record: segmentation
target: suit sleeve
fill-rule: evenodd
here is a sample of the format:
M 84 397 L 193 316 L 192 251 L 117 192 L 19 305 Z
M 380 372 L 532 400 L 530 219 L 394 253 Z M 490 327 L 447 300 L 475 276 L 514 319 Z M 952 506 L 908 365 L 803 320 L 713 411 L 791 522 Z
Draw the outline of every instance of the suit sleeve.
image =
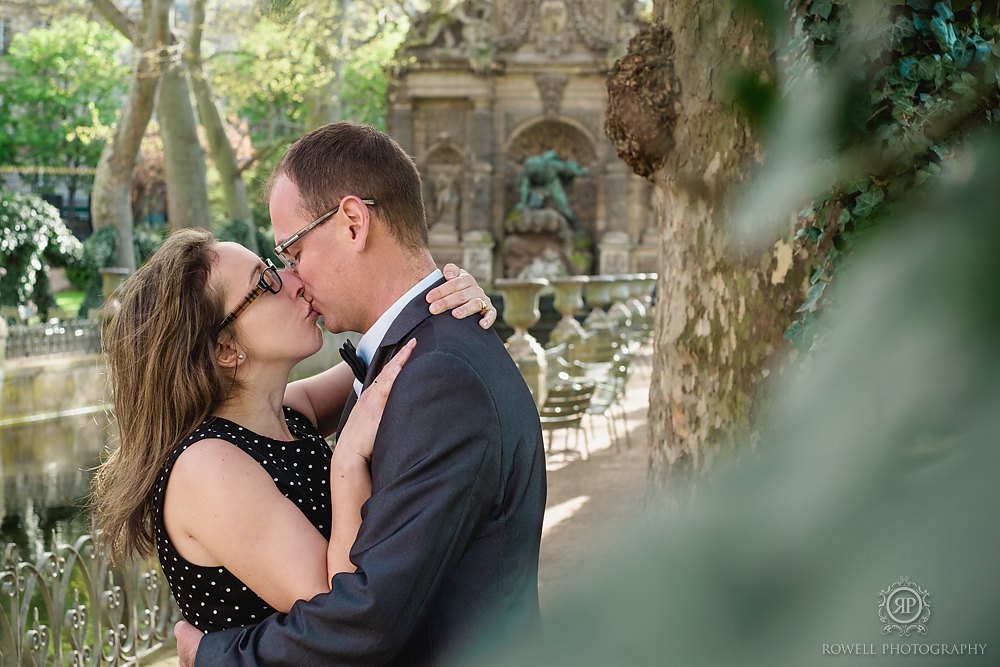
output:
M 382 664 L 395 656 L 414 632 L 445 575 L 458 562 L 480 519 L 486 516 L 495 502 L 500 476 L 500 431 L 496 407 L 485 383 L 468 364 L 448 353 L 432 351 L 411 359 L 394 386 L 377 436 L 373 458 L 373 494 L 362 510 L 363 522 L 350 556 L 358 571 L 334 576 L 331 592 L 295 604 L 288 614 L 277 614 L 255 626 L 212 633 L 202 638 L 196 665 L 355 665 Z

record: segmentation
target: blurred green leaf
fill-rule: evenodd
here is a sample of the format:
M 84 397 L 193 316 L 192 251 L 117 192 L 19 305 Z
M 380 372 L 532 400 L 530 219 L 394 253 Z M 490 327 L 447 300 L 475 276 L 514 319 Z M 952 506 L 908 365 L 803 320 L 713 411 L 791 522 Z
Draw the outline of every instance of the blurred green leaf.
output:
M 885 197 L 884 193 L 881 189 L 873 187 L 873 188 L 862 191 L 856 198 L 852 213 L 856 217 L 867 217 L 884 201 Z

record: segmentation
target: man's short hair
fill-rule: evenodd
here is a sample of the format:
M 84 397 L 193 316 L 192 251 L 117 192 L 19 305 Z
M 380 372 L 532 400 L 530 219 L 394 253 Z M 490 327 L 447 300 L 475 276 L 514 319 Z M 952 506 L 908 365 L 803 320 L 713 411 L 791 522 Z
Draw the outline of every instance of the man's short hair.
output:
M 413 161 L 391 137 L 373 127 L 348 121 L 338 121 L 320 127 L 306 134 L 293 144 L 281 159 L 265 188 L 264 195 L 268 200 L 276 180 L 282 175 L 287 176 L 297 187 L 309 216 L 318 217 L 335 206 L 344 197 L 350 195 L 377 200 L 373 211 L 386 225 L 397 242 L 407 248 L 420 249 L 428 247 L 428 232 L 422 196 L 421 178 Z

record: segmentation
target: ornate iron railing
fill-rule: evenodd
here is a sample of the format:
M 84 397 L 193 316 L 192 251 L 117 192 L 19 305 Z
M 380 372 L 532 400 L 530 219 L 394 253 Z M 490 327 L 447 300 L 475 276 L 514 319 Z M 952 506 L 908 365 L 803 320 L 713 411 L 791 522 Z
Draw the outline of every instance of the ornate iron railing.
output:
M 35 325 L 14 325 L 9 327 L 6 349 L 6 358 L 11 359 L 33 356 L 59 354 L 92 354 L 100 351 L 100 325 L 98 321 L 76 319 L 78 320 L 66 320 Z
M 171 636 L 172 626 L 181 617 L 158 566 L 145 562 L 132 562 L 122 568 L 111 568 L 88 534 L 71 545 L 60 545 L 53 551 L 43 553 L 35 562 L 20 561 L 15 544 L 7 544 L 0 563 L 0 664 L 21 667 L 59 666 L 88 667 L 134 664 L 160 648 Z

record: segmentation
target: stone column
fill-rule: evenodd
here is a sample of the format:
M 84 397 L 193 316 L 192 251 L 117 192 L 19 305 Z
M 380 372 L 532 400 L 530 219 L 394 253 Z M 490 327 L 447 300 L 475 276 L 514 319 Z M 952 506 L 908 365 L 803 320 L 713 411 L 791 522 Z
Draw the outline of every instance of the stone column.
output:
M 528 333 L 528 328 L 537 322 L 540 317 L 538 297 L 542 289 L 548 285 L 548 281 L 543 279 L 522 280 L 514 279 L 498 279 L 495 283 L 495 288 L 503 295 L 504 307 L 501 315 L 506 323 L 514 329 L 514 333 L 507 339 L 506 344 L 508 351 L 520 370 L 538 406 L 543 404 L 547 395 L 546 377 L 547 365 L 544 350 L 535 338 Z
M 108 267 L 99 270 L 102 280 L 102 293 L 105 299 L 104 303 L 98 308 L 91 312 L 91 317 L 104 321 L 109 321 L 117 312 L 120 306 L 116 296 L 117 289 L 130 274 L 129 269 L 121 267 Z
M 613 160 L 605 167 L 605 179 L 606 185 L 605 189 L 607 205 L 607 225 L 604 231 L 609 232 L 616 231 L 630 233 L 629 224 L 632 214 L 628 181 L 628 174 L 626 165 L 619 160 Z
M 475 229 L 466 232 L 461 243 L 463 251 L 462 266 L 482 285 L 487 285 L 493 282 L 493 250 L 495 242 L 490 232 L 483 229 Z
M 470 230 L 489 230 L 491 226 L 493 177 L 493 167 L 487 163 L 478 162 L 472 166 L 471 172 L 467 177 L 468 206 L 466 219 L 467 225 L 463 232 Z
M 412 107 L 410 104 L 398 104 L 392 106 L 389 116 L 389 120 L 388 127 L 389 133 L 404 150 L 411 155 L 415 155 L 415 150 L 413 136 L 413 130 Z
M 472 114 L 471 139 L 470 144 L 475 160 L 486 164 L 493 164 L 493 143 L 492 139 L 494 134 L 492 100 L 485 98 L 475 98 L 473 102 L 474 108 Z
M 469 230 L 490 230 L 493 221 L 494 157 L 494 120 L 491 99 L 481 97 L 473 99 L 469 145 L 472 155 L 471 169 L 468 178 L 469 207 L 467 221 Z
M 632 240 L 626 232 L 620 231 L 609 231 L 604 234 L 599 243 L 599 274 L 604 275 L 616 275 L 630 273 Z

